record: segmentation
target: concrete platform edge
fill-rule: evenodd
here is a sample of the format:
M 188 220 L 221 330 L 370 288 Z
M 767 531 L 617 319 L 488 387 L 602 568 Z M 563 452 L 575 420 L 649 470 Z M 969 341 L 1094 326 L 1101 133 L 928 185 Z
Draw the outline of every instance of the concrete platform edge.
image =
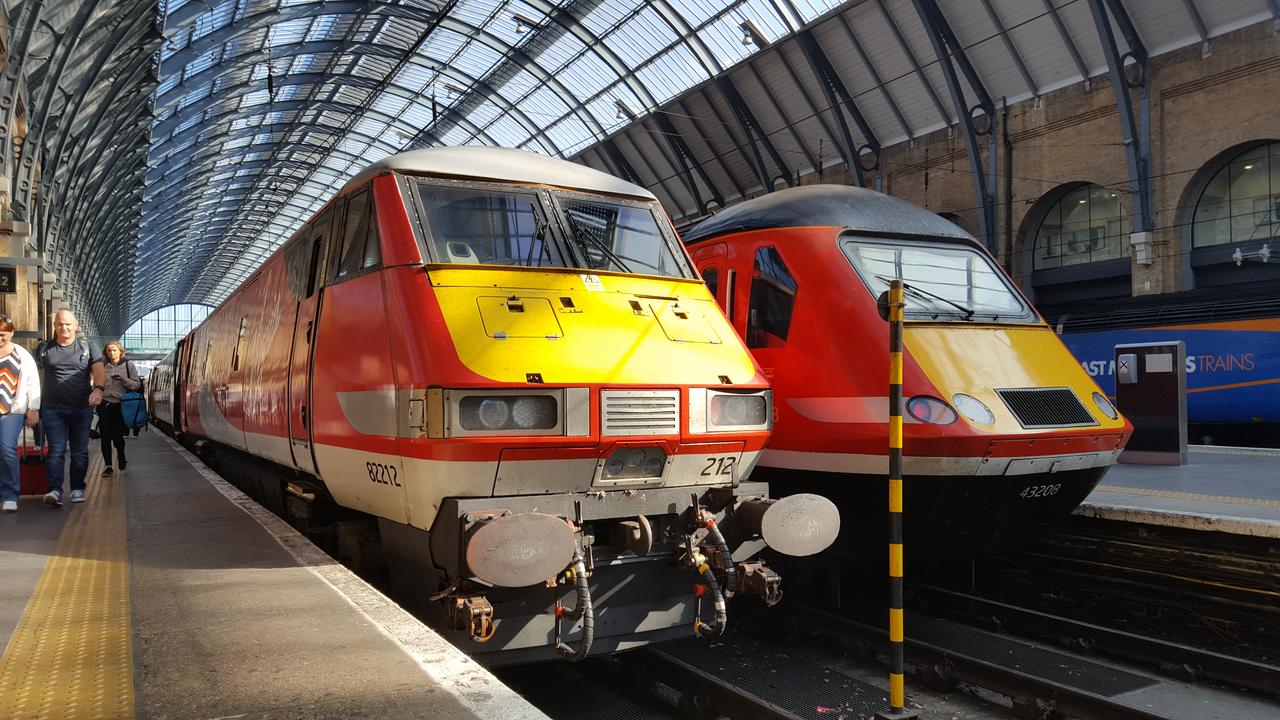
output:
M 325 554 L 292 527 L 229 484 L 170 438 L 163 437 L 166 443 L 231 502 L 259 523 L 297 562 L 323 581 L 415 662 L 439 689 L 453 697 L 464 708 L 488 720 L 521 720 L 546 716 L 446 640 L 439 636 L 376 589 Z
M 1280 522 L 1262 519 L 1245 518 L 1201 512 L 1187 512 L 1101 503 L 1094 501 L 1087 501 L 1075 509 L 1074 514 L 1095 518 L 1210 532 L 1218 532 L 1261 537 L 1280 538 Z

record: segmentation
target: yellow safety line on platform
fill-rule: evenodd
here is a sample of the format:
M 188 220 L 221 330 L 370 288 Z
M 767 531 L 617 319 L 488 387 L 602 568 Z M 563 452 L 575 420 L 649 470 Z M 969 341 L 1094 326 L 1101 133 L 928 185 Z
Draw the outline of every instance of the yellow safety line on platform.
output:
M 1198 500 L 1217 503 L 1256 506 L 1271 508 L 1280 508 L 1280 501 L 1255 498 L 1249 498 L 1232 496 L 1210 495 L 1152 489 L 1115 486 L 1099 485 L 1095 490 L 1129 494 L 1180 499 Z
M 0 718 L 113 720 L 132 719 L 135 715 L 131 641 L 131 625 L 123 477 L 99 478 L 100 461 L 95 461 L 89 480 L 86 503 L 73 505 L 67 500 L 62 512 L 69 512 L 55 550 L 42 575 L 0 661 Z M 23 512 L 50 511 L 34 507 Z
M 1189 446 L 1188 450 L 1192 453 L 1202 454 L 1244 456 L 1265 457 L 1280 457 L 1280 449 L 1219 446 Z

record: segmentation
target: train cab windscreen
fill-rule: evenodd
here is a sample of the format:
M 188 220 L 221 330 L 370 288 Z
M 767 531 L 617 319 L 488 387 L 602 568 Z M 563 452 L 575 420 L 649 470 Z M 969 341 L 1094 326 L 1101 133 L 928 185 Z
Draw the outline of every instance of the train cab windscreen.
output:
M 430 256 L 433 262 L 528 267 L 574 267 L 590 270 L 687 278 L 694 277 L 683 255 L 676 251 L 675 233 L 654 202 L 633 202 L 580 193 L 549 192 L 539 189 L 510 186 L 445 184 L 415 182 L 416 199 Z
M 667 233 L 663 232 L 652 206 L 645 204 L 624 204 L 600 199 L 560 196 L 560 202 L 571 237 L 589 269 L 678 277 L 691 277 L 682 257 L 674 252 Z
M 533 267 L 567 267 L 564 257 L 548 233 L 548 223 L 539 192 L 512 188 L 449 186 L 417 183 L 417 193 L 431 255 L 436 262 Z
M 843 251 L 872 295 L 877 297 L 888 288 L 891 279 L 900 278 L 904 281 L 905 317 L 916 320 L 1018 323 L 1032 323 L 1038 320 L 1036 313 L 1014 290 L 988 257 L 973 249 L 950 244 L 845 238 L 842 242 Z

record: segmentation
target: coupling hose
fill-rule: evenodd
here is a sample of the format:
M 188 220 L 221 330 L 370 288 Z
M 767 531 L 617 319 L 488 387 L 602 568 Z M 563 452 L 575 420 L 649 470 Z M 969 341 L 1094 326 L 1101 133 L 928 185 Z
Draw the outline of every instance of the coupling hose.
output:
M 704 581 L 706 592 L 711 595 L 715 612 L 715 625 L 711 626 L 701 622 L 701 610 L 702 592 L 697 592 L 697 608 L 694 624 L 694 631 L 696 635 L 710 639 L 716 639 L 724 634 L 727 624 L 727 616 L 726 603 L 714 574 L 705 558 L 699 554 L 694 557 L 698 572 Z
M 737 590 L 736 570 L 733 559 L 725 539 L 714 520 L 709 519 L 705 524 L 708 534 L 708 538 L 716 548 L 725 565 L 726 581 L 723 595 L 726 599 L 732 598 Z
M 585 565 L 581 555 L 575 555 L 565 573 L 574 579 L 576 602 L 572 610 L 568 611 L 558 602 L 556 608 L 556 635 L 555 650 L 563 657 L 571 662 L 579 662 L 586 657 L 593 642 L 594 632 L 594 616 Z M 560 622 L 563 618 L 572 622 L 582 619 L 582 633 L 576 650 L 560 640 Z

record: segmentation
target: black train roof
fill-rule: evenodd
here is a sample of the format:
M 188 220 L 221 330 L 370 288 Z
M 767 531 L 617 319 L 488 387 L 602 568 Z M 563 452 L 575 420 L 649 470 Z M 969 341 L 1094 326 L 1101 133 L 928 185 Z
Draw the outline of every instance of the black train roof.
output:
M 696 225 L 682 234 L 685 244 L 692 244 L 727 234 L 756 230 L 795 227 L 841 227 L 872 234 L 915 235 L 973 241 L 972 237 L 962 229 L 938 215 L 901 199 L 864 188 L 839 185 L 810 185 L 781 190 L 731 206 Z

